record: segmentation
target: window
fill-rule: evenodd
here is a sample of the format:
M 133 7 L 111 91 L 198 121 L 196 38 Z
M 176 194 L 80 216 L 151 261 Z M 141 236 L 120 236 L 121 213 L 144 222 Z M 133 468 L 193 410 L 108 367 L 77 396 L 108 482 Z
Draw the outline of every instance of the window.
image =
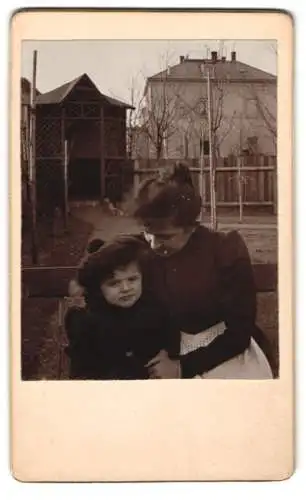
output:
M 183 103 L 180 103 L 178 107 L 178 114 L 180 118 L 183 118 L 186 114 L 187 112 Z
M 184 157 L 184 158 L 188 158 L 189 152 L 189 144 L 188 135 L 187 133 L 183 133 L 182 138 L 182 144 L 181 151 Z
M 209 142 L 208 140 L 204 140 L 200 139 L 200 155 L 202 152 L 202 147 L 203 149 L 203 154 L 205 155 L 209 155 Z
M 252 137 L 247 137 L 247 147 L 250 154 L 257 154 L 258 150 L 258 137 L 256 136 L 250 136 Z
M 207 114 L 207 99 L 203 98 L 201 99 L 200 99 L 197 105 L 197 112 L 202 116 L 206 116 Z

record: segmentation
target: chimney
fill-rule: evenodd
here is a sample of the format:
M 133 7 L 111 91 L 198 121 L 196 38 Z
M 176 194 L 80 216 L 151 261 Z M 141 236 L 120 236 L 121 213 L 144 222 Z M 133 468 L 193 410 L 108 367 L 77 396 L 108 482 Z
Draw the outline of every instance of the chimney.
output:
M 217 51 L 212 51 L 211 54 L 211 60 L 214 62 L 218 61 L 217 60 L 217 55 L 218 55 Z
M 182 64 L 184 62 L 185 58 L 185 56 L 181 55 L 180 58 L 180 64 Z
M 236 61 L 236 51 L 232 51 L 231 54 L 231 61 L 234 62 Z

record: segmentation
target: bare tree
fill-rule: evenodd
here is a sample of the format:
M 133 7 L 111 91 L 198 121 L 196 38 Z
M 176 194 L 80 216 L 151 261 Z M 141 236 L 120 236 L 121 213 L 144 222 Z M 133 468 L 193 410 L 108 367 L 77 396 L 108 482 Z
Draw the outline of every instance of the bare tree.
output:
M 276 151 L 277 143 L 277 107 L 276 86 L 276 82 L 272 81 L 267 83 L 249 82 L 246 81 L 245 85 L 241 94 L 241 98 L 244 103 L 245 108 L 243 121 L 240 125 L 242 128 L 244 133 L 247 131 L 257 137 L 265 138 L 272 142 L 274 152 Z M 244 146 L 253 151 L 252 144 L 249 143 Z M 251 105 L 251 110 L 249 115 L 247 106 Z M 248 138 L 251 139 L 252 135 Z
M 157 160 L 167 156 L 168 145 L 170 140 L 177 132 L 182 131 L 179 124 L 184 117 L 182 113 L 182 95 L 183 85 L 173 81 L 171 73 L 171 63 L 176 55 L 168 50 L 159 57 L 159 66 L 162 70 L 152 79 L 146 77 L 147 71 L 140 72 L 140 75 L 145 82 L 145 86 L 143 94 L 136 95 L 134 91 L 136 80 L 132 81 L 131 91 L 132 103 L 135 109 L 131 112 L 128 127 L 133 130 L 134 140 L 147 144 L 148 149 L 153 146 L 154 152 Z M 184 113 L 190 113 L 186 106 Z
M 128 113 L 127 118 L 127 153 L 129 158 L 135 157 L 139 156 L 139 141 L 141 137 L 142 133 L 141 120 L 142 115 L 145 104 L 145 96 L 141 92 L 139 86 L 137 83 L 137 79 L 133 77 L 129 88 L 130 92 L 130 100 L 131 108 Z
M 259 114 L 272 136 L 274 141 L 276 141 L 277 135 L 277 120 L 276 113 L 273 112 L 274 108 L 276 111 L 276 96 L 270 97 L 274 102 L 269 106 L 260 95 L 254 85 L 251 89 L 252 96 L 256 102 L 257 109 Z
M 220 157 L 220 148 L 223 142 L 231 131 L 236 115 L 236 110 L 229 117 L 225 112 L 225 101 L 229 93 L 227 86 L 227 82 L 223 80 L 212 79 L 212 114 L 211 118 L 212 136 L 212 144 L 213 154 L 215 158 Z
M 226 100 L 229 94 L 228 83 L 225 79 L 218 79 L 213 75 L 211 75 L 211 98 L 212 104 L 211 123 L 213 143 L 212 144 L 213 152 L 216 157 L 220 156 L 220 148 L 223 142 L 231 131 L 236 117 L 236 110 L 230 116 L 225 112 Z M 208 137 L 209 123 L 208 114 L 207 83 L 203 73 L 203 97 L 193 106 L 186 102 L 185 103 L 187 110 L 184 117 L 188 117 L 188 125 L 185 125 L 184 131 L 189 138 L 195 140 L 200 144 L 204 137 Z M 182 96 L 179 97 L 182 101 Z
M 254 100 L 258 114 L 267 130 L 272 138 L 274 144 L 274 148 L 276 149 L 277 137 L 277 105 L 276 76 L 274 80 L 269 81 L 265 84 L 251 83 L 247 84 L 247 88 L 250 98 Z M 269 43 L 268 46 L 269 51 L 274 55 L 276 62 L 277 54 L 277 47 L 276 43 Z M 275 85 L 275 92 L 272 90 Z
M 216 78 L 214 66 L 207 66 L 207 69 L 204 64 L 201 69 L 205 97 L 201 99 L 199 105 L 192 110 L 189 106 L 189 110 L 195 118 L 194 123 L 194 131 L 193 135 L 196 136 L 200 143 L 201 192 L 203 197 L 205 193 L 205 188 L 203 168 L 204 157 L 204 139 L 207 138 L 209 147 L 210 171 L 209 181 L 210 185 L 211 215 L 211 223 L 213 228 L 217 228 L 216 191 L 216 172 L 217 160 L 220 155 L 220 146 L 230 132 L 236 114 L 235 110 L 230 117 L 225 111 L 225 100 L 229 91 L 226 80 Z
M 148 84 L 147 106 L 143 110 L 142 122 L 140 128 L 142 135 L 147 136 L 150 142 L 154 147 L 157 159 L 167 155 L 167 145 L 170 139 L 177 131 L 178 112 L 180 100 L 179 91 L 171 89 L 171 85 L 168 79 L 168 71 L 162 74 L 159 80 L 155 81 L 153 85 Z
M 179 132 L 186 155 L 190 141 L 194 141 L 203 146 L 203 136 L 208 136 L 207 89 L 206 79 L 203 73 L 203 95 L 195 102 L 191 102 L 190 97 L 185 96 L 185 87 L 183 83 L 174 82 L 171 77 L 171 68 L 169 63 L 174 55 L 168 52 L 160 57 L 160 61 L 163 68 L 167 68 L 160 72 L 153 80 L 147 79 L 144 95 L 135 100 L 132 97 L 132 103 L 136 109 L 133 115 L 137 125 L 135 132 L 153 145 L 157 159 L 167 154 L 166 150 L 171 138 Z M 212 70 L 213 66 L 209 59 L 209 65 L 203 65 L 210 68 L 212 84 L 212 98 L 213 104 L 212 123 L 213 147 L 214 155 L 219 156 L 222 143 L 231 130 L 233 121 L 235 117 L 235 113 L 230 117 L 224 113 L 224 102 L 229 90 L 227 81 L 216 78 Z M 224 45 L 223 41 L 219 41 L 219 56 L 223 55 Z M 205 46 L 207 53 L 209 46 Z M 129 129 L 133 125 L 129 123 Z
M 271 42 L 268 44 L 268 48 L 270 52 L 272 52 L 277 58 L 277 42 L 273 41 L 275 42 Z

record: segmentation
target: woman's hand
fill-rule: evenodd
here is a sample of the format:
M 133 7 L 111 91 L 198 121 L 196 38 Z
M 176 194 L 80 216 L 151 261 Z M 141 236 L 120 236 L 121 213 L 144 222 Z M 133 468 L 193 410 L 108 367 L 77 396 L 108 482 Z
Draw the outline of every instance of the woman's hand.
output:
M 85 307 L 84 290 L 77 282 L 76 280 L 71 280 L 69 284 L 68 292 L 69 296 L 66 298 L 66 302 L 68 307 L 78 307 L 82 308 Z
M 181 378 L 181 369 L 179 360 L 174 360 L 170 359 L 166 351 L 162 349 L 153 359 L 149 361 L 146 366 L 149 370 L 149 374 L 150 378 L 166 379 Z
M 79 308 L 85 308 L 86 305 L 85 300 L 83 296 L 73 296 L 71 297 L 66 297 L 65 300 L 67 307 L 70 308 L 76 307 Z
M 84 294 L 84 288 L 75 280 L 77 279 L 73 279 L 69 282 L 68 289 L 68 293 L 70 297 L 82 297 Z

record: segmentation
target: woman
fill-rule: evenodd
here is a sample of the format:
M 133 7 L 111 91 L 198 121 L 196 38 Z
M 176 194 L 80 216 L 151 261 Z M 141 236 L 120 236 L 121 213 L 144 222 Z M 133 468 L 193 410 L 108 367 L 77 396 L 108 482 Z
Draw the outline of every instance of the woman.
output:
M 205 378 L 262 379 L 272 378 L 272 373 L 268 362 L 260 346 L 265 337 L 256 325 L 256 292 L 249 254 L 245 244 L 238 232 L 234 231 L 227 233 L 215 232 L 196 223 L 201 207 L 201 198 L 194 190 L 188 168 L 178 165 L 173 171 L 158 178 L 145 181 L 141 187 L 135 201 L 134 216 L 144 227 L 144 237 L 152 249 L 147 264 L 147 274 L 152 288 L 168 308 L 182 334 L 181 355 L 179 360 L 171 360 L 163 350 L 147 364 L 152 378 L 191 378 L 197 376 Z

